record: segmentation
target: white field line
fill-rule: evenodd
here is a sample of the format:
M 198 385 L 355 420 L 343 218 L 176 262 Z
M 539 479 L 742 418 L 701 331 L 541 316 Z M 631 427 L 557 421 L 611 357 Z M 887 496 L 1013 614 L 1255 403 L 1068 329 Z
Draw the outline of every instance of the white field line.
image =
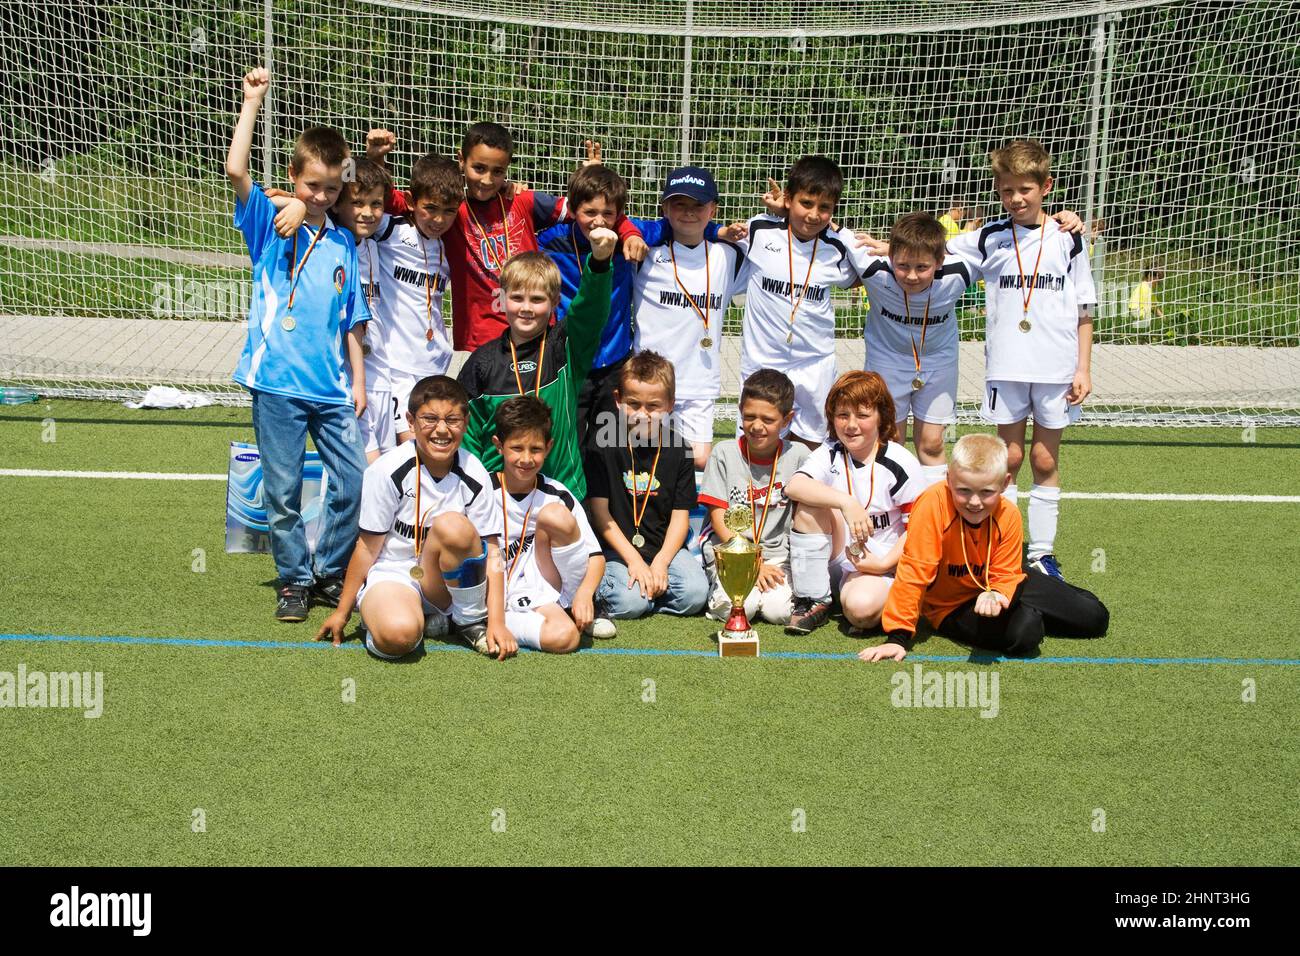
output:
M 1246 503 L 1267 504 L 1300 504 L 1300 495 L 1251 495 L 1105 492 L 1067 492 L 1061 494 L 1062 499 L 1168 502 Z M 21 469 L 0 469 L 0 477 L 110 479 L 186 481 L 226 481 L 228 476 L 220 473 L 118 472 Z

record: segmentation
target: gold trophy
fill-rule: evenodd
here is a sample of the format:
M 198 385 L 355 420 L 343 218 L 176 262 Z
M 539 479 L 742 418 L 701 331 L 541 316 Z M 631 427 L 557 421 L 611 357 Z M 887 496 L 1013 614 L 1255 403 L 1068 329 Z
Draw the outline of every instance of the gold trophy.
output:
M 753 517 L 750 507 L 741 505 L 728 508 L 724 515 L 724 525 L 735 533 L 731 539 L 713 549 L 717 576 L 723 590 L 731 601 L 731 610 L 724 628 L 717 633 L 720 657 L 759 657 L 759 637 L 748 621 L 744 609 L 745 599 L 753 588 L 761 566 L 762 556 L 761 547 L 744 536 L 742 531 L 752 529 Z

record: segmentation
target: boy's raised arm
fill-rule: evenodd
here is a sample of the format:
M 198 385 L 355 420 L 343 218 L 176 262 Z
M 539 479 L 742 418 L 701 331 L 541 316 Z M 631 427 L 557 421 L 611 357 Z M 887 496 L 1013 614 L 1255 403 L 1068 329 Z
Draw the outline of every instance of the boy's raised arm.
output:
M 246 203 L 253 187 L 253 181 L 248 168 L 249 155 L 258 112 L 269 88 L 269 71 L 261 66 L 249 71 L 242 80 L 243 102 L 239 116 L 231 141 L 226 161 L 226 172 L 234 188 L 240 205 Z

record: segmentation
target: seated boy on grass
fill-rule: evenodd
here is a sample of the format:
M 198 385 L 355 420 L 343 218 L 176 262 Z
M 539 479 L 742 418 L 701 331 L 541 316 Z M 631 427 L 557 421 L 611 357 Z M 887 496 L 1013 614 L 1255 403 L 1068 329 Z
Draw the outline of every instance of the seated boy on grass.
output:
M 552 411 L 544 402 L 533 396 L 519 396 L 500 404 L 496 409 L 493 442 L 502 459 L 502 472 L 492 474 L 494 499 L 499 503 L 504 531 L 503 553 L 506 597 L 506 627 L 522 647 L 564 654 L 578 649 L 580 632 L 594 624 L 593 594 L 604 573 L 605 560 L 580 502 L 563 484 L 543 474 L 542 465 L 552 446 Z
M 498 541 L 503 529 L 490 478 L 477 459 L 460 447 L 467 419 L 467 398 L 456 380 L 440 375 L 424 378 L 412 389 L 408 404 L 408 424 L 415 437 L 385 453 L 366 469 L 362 485 L 360 534 L 346 574 L 338 608 L 325 621 L 315 639 L 331 638 L 337 647 L 355 604 L 361 612 L 367 650 L 383 659 L 397 659 L 417 649 L 424 636 L 437 637 L 447 632 L 449 623 L 474 650 L 501 660 L 517 651 L 517 643 L 505 627 L 504 588 Z
M 649 351 L 636 354 L 623 366 L 615 396 L 619 412 L 617 422 L 604 422 L 590 438 L 587 456 L 588 500 L 593 526 L 602 540 L 608 565 L 597 593 L 598 613 L 610 618 L 631 620 L 657 611 L 682 616 L 698 614 L 705 606 L 709 585 L 698 560 L 685 547 L 689 530 L 689 514 L 698 497 L 691 445 L 670 427 L 675 387 L 674 368 L 662 355 Z
M 717 579 L 713 550 L 736 535 L 723 521 L 727 509 L 740 504 L 751 509 L 751 526 L 740 534 L 762 545 L 762 562 L 757 580 L 744 605 L 747 617 L 777 624 L 788 623 L 793 609 L 789 555 L 789 536 L 795 505 L 785 496 L 785 488 L 810 452 L 804 445 L 780 438 L 793 417 L 794 385 L 785 374 L 773 369 L 762 369 L 750 376 L 742 388 L 739 405 L 742 436 L 714 445 L 706 466 L 699 501 L 708 507 L 709 522 L 705 530 L 703 549 L 710 590 L 708 617 L 726 621 L 731 603 Z
M 523 394 L 535 395 L 552 408 L 558 426 L 553 447 L 543 467 L 547 475 L 560 481 L 581 500 L 587 495 L 576 431 L 577 393 L 591 365 L 610 308 L 611 260 L 618 237 L 611 229 L 596 229 L 591 234 L 592 253 L 585 259 L 583 279 L 563 322 L 549 325 L 559 299 L 560 273 L 543 252 L 522 253 L 506 263 L 501 273 L 507 327 L 496 339 L 473 351 L 457 377 L 469 396 L 469 425 L 465 436 L 466 448 L 479 457 L 490 472 L 500 470 L 501 455 L 492 443 L 495 409 L 504 401 Z
M 952 449 L 946 481 L 930 486 L 914 503 L 903 553 L 884 607 L 882 622 L 887 641 L 858 653 L 862 661 L 903 660 L 912 643 L 920 616 L 942 635 L 963 644 L 1009 656 L 1033 655 L 1047 631 L 1069 637 L 1100 638 L 1108 628 L 1109 612 L 1092 593 L 1045 574 L 1026 574 L 1022 567 L 1022 524 L 1019 509 L 1001 495 L 1010 481 L 1007 446 L 999 437 L 974 433 L 961 438 Z

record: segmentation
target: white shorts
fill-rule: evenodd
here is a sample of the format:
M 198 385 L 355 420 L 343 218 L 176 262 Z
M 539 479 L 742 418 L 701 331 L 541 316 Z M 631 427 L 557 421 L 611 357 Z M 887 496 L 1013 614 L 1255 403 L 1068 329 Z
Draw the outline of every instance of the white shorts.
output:
M 420 583 L 410 577 L 410 565 L 382 564 L 375 564 L 370 570 L 364 583 L 357 597 L 356 606 L 360 608 L 368 591 L 373 584 L 382 583 L 392 583 L 406 585 L 420 597 L 425 617 L 435 614 L 450 616 L 450 608 L 445 611 L 436 607 L 425 597 Z
M 712 443 L 714 436 L 715 399 L 678 399 L 674 405 L 673 413 L 679 433 L 688 441 L 700 443 Z
M 396 446 L 396 431 L 394 427 L 393 412 L 394 403 L 389 391 L 366 391 L 366 409 L 360 420 L 364 449 L 367 453 L 376 450 L 383 452 Z
M 813 441 L 824 441 L 828 436 L 824 410 L 825 400 L 836 379 L 836 356 L 832 354 L 822 358 L 780 369 L 791 381 L 795 388 L 794 405 L 794 417 L 789 428 L 784 434 L 793 434 L 801 438 Z M 742 382 L 758 369 L 742 363 L 741 376 Z M 738 434 L 741 427 L 738 414 L 737 421 Z
M 1072 384 L 1033 383 L 991 380 L 986 385 L 981 414 L 983 421 L 998 425 L 1016 424 L 1031 417 L 1037 426 L 1052 429 L 1062 429 L 1080 419 L 1082 411 L 1081 405 L 1070 405 L 1066 399 Z
M 956 364 L 932 370 L 924 369 L 920 375 L 924 385 L 915 391 L 911 386 L 917 375 L 914 369 L 872 368 L 869 363 L 865 370 L 877 372 L 884 380 L 895 403 L 895 421 L 903 433 L 909 412 L 919 422 L 944 425 L 956 423 L 956 400 L 958 380 L 958 369 Z
M 517 568 L 507 587 L 505 606 L 507 612 L 529 612 L 535 608 L 549 604 L 560 604 L 561 594 L 542 574 L 533 555 L 525 555 L 523 567 Z

